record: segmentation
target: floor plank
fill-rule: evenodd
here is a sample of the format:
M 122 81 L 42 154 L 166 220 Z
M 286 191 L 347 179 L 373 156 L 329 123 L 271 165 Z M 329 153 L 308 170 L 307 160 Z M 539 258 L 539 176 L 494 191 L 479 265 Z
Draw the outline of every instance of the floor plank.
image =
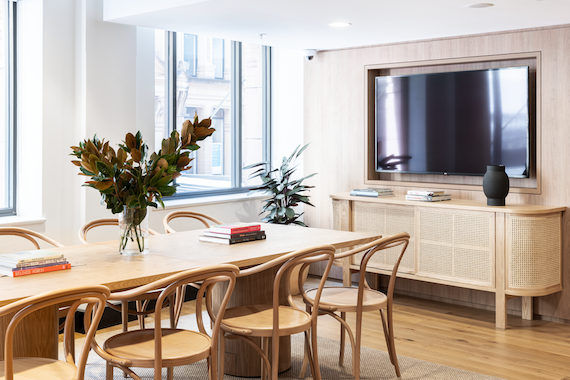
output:
M 505 330 L 495 329 L 494 312 L 405 296 L 396 296 L 394 302 L 394 320 L 397 354 L 472 371 L 514 380 L 570 380 L 570 325 L 544 321 L 526 321 L 516 316 L 508 316 L 508 328 Z M 367 347 L 386 351 L 381 321 L 378 313 L 365 313 L 362 344 Z M 339 324 L 330 316 L 319 316 L 318 334 L 334 340 L 339 340 Z M 193 313 L 195 309 L 195 301 L 185 303 L 184 313 Z M 354 316 L 348 315 L 347 321 L 351 326 L 355 325 Z M 315 279 L 309 278 L 307 287 L 314 285 Z M 104 330 L 120 330 L 120 326 L 114 326 Z M 301 303 L 300 297 L 295 297 L 296 302 Z M 137 322 L 130 322 L 134 327 Z

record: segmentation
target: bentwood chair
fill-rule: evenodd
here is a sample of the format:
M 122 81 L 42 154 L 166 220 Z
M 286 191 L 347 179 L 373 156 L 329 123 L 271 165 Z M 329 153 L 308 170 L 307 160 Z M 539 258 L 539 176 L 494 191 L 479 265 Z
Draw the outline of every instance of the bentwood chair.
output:
M 64 247 L 64 245 L 40 233 L 25 228 L 15 227 L 0 227 L 0 236 L 11 236 L 27 240 L 26 247 L 29 246 L 28 242 L 32 244 L 35 249 L 41 249 L 42 246 L 51 248 L 56 247 Z M 59 315 L 61 319 L 66 316 L 68 311 L 68 307 L 60 304 L 59 311 Z M 59 329 L 62 330 L 64 326 L 62 322 Z M 72 339 L 72 352 L 74 352 L 73 341 Z M 41 244 L 42 241 L 48 244 Z M 19 243 L 17 246 L 20 247 Z
M 203 226 L 207 228 L 214 224 L 222 224 L 224 223 L 212 217 L 202 213 L 190 211 L 174 211 L 169 213 L 164 217 L 163 222 L 164 228 L 167 233 L 173 233 L 178 232 L 169 224 L 173 219 L 180 218 L 189 218 L 197 220 L 201 222 Z
M 319 309 L 319 297 L 333 263 L 335 248 L 331 245 L 322 245 L 296 251 L 251 268 L 240 271 L 239 278 L 256 274 L 274 267 L 278 267 L 272 287 L 270 303 L 262 304 L 230 307 L 226 311 L 221 326 L 223 333 L 220 342 L 220 352 L 224 356 L 225 348 L 225 339 L 242 339 L 253 348 L 262 357 L 261 368 L 261 379 L 269 378 L 275 380 L 278 376 L 279 348 L 279 338 L 303 332 L 305 336 L 305 344 L 309 355 L 314 380 L 321 380 L 317 351 L 316 323 Z M 324 273 L 314 299 L 315 308 L 313 312 L 308 312 L 299 308 L 292 299 L 290 288 L 290 279 L 291 271 L 296 265 L 301 264 L 301 271 L 310 264 L 319 261 L 327 261 Z M 220 359 L 221 368 L 219 375 L 221 380 L 223 376 L 224 357 Z M 284 292 L 286 303 L 280 305 L 280 292 Z M 252 338 L 262 338 L 260 347 Z M 271 358 L 269 358 L 269 341 L 271 341 Z
M 344 356 L 345 336 L 345 329 L 348 333 L 352 347 L 353 376 L 356 380 L 360 380 L 360 356 L 363 312 L 379 310 L 382 321 L 387 348 L 391 362 L 394 365 L 397 377 L 400 377 L 400 370 L 396 353 L 394 338 L 392 311 L 393 294 L 398 268 L 409 242 L 410 237 L 409 233 L 400 233 L 382 238 L 348 251 L 334 255 L 337 260 L 362 254 L 359 270 L 352 270 L 359 274 L 359 282 L 358 287 L 323 287 L 319 307 L 316 302 L 319 292 L 319 288 L 301 293 L 308 310 L 318 307 L 321 314 L 329 315 L 341 323 L 341 344 L 338 364 L 342 365 Z M 372 289 L 365 280 L 365 276 L 368 263 L 372 256 L 383 251 L 396 258 L 392 270 L 386 294 Z M 346 321 L 346 312 L 356 313 L 356 338 Z M 301 371 L 301 377 L 305 373 L 308 358 L 306 354 Z M 386 315 L 384 315 L 383 309 L 386 309 Z M 340 316 L 335 313 L 340 312 Z
M 44 235 L 34 231 L 28 229 L 17 227 L 0 227 L 0 235 L 7 236 L 15 236 L 23 238 L 27 240 L 32 243 L 35 249 L 41 249 L 39 241 L 43 241 L 49 244 L 50 247 L 62 247 L 64 245 Z
M 106 299 L 110 296 L 109 288 L 100 285 L 71 288 L 46 293 L 26 298 L 4 306 L 0 308 L 0 316 L 16 313 L 11 319 L 5 334 L 4 361 L 0 361 L 0 380 L 6 380 L 22 379 L 29 380 L 33 379 L 44 380 L 83 380 L 90 344 L 93 339 L 104 309 Z M 14 357 L 14 348 L 15 332 L 20 322 L 30 314 L 40 309 L 63 303 L 71 304 L 65 323 L 63 343 L 65 361 L 50 358 L 30 357 Z M 86 328 L 85 345 L 77 360 L 74 360 L 72 345 L 74 338 L 73 320 L 75 312 L 80 304 L 86 304 L 85 321 Z M 91 313 L 95 306 L 95 313 Z M 35 339 L 30 335 L 28 339 Z
M 160 290 L 155 309 L 154 318 L 155 324 L 154 328 L 128 331 L 107 339 L 101 348 L 94 340 L 93 348 L 107 363 L 106 380 L 113 380 L 113 368 L 117 367 L 134 379 L 140 379 L 130 367 L 154 368 L 154 380 L 162 379 L 162 368 L 167 368 L 167 380 L 173 380 L 173 366 L 188 365 L 208 358 L 209 370 L 209 380 L 217 379 L 218 357 L 218 336 L 225 309 L 234 288 L 239 268 L 229 264 L 224 264 L 209 267 L 189 270 L 158 280 L 152 283 L 122 292 L 114 293 L 110 296 L 111 300 L 131 299 L 154 290 Z M 198 331 L 176 328 L 171 312 L 170 328 L 161 327 L 161 312 L 166 300 L 174 294 L 178 288 L 186 285 L 192 285 L 198 288 L 195 314 Z M 202 300 L 205 295 L 210 293 L 212 287 L 221 282 L 229 282 L 216 315 L 217 321 L 213 326 L 211 337 L 205 330 L 202 315 Z
M 122 325 L 123 331 L 127 331 L 128 327 L 128 315 L 136 315 L 138 319 L 140 328 L 144 328 L 144 317 L 147 315 L 152 314 L 153 310 L 147 310 L 147 306 L 149 301 L 156 298 L 157 296 L 153 294 L 147 294 L 149 295 L 142 296 L 134 300 L 130 300 L 135 302 L 136 310 L 129 310 L 128 308 L 129 300 L 123 301 L 120 307 L 111 303 L 107 303 L 109 307 L 121 313 L 122 319 Z M 79 240 L 84 244 L 89 244 L 87 237 L 87 233 L 91 230 L 99 227 L 112 226 L 119 227 L 118 218 L 105 218 L 103 219 L 96 219 L 88 222 L 81 226 L 78 232 Z M 149 228 L 149 233 L 152 235 L 158 235 L 159 233 Z
M 87 238 L 87 234 L 90 230 L 98 227 L 109 226 L 119 226 L 118 218 L 105 218 L 103 219 L 96 219 L 86 223 L 80 228 L 78 232 L 79 240 L 84 244 L 89 244 Z M 149 235 L 158 235 L 159 233 L 149 228 Z

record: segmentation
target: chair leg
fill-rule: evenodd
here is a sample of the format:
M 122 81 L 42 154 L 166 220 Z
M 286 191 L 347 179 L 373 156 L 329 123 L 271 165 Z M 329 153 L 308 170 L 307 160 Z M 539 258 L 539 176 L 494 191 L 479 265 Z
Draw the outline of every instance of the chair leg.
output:
M 355 344 L 353 348 L 353 375 L 356 380 L 360 380 L 360 358 L 361 344 L 362 322 L 362 312 L 357 313 L 356 324 L 356 340 Z
M 308 337 L 306 331 L 305 333 L 305 338 L 304 353 L 303 360 L 301 368 L 299 375 L 299 378 L 304 378 L 305 376 L 306 371 L 309 359 L 309 342 Z M 306 309 L 307 313 L 311 314 L 311 307 L 308 305 L 306 305 Z
M 113 366 L 110 365 L 109 362 L 106 362 L 106 380 L 113 380 Z
M 76 328 L 75 321 L 75 315 L 72 316 L 68 316 L 71 318 L 73 318 L 71 325 L 71 331 L 72 337 L 70 340 L 69 345 L 71 353 L 72 358 L 75 363 L 75 326 Z
M 122 332 L 127 332 L 128 330 L 128 301 L 122 301 L 121 304 L 122 327 Z M 127 373 L 123 372 L 123 377 L 126 378 L 128 377 Z M 112 375 L 111 378 L 106 380 L 112 380 Z
M 386 343 L 390 358 L 391 362 L 394 366 L 397 377 L 400 378 L 401 374 L 398 360 L 395 347 L 393 328 L 393 324 L 391 316 L 391 310 L 388 310 L 388 320 L 387 322 L 382 310 L 380 310 L 380 313 L 383 325 L 384 332 Z
M 339 366 L 343 366 L 344 357 L 345 349 L 345 328 L 343 324 L 341 322 L 340 337 L 340 341 L 339 362 Z M 341 317 L 345 322 L 346 320 L 346 312 L 341 312 Z
M 262 337 L 261 340 L 261 348 L 266 357 L 269 357 L 268 352 L 269 354 L 269 338 L 267 337 Z M 268 379 L 270 374 L 270 369 L 265 366 L 263 358 L 261 360 L 261 378 L 259 379 L 263 380 Z
M 137 318 L 139 323 L 139 327 L 141 330 L 145 328 L 145 322 L 144 320 L 145 316 L 143 315 L 138 315 Z M 141 300 L 136 300 L 135 303 L 137 312 L 142 312 L 143 310 L 143 305 Z
M 218 361 L 218 378 L 219 380 L 223 380 L 225 369 L 225 337 L 224 332 L 220 330 L 219 336 L 218 351 L 219 358 Z M 213 353 L 214 356 L 217 353 Z
M 316 322 L 313 327 L 312 325 L 311 331 L 312 345 L 311 343 L 313 362 L 313 379 L 316 380 L 321 380 L 320 368 L 319 364 L 318 355 L 317 334 L 316 327 Z
M 173 372 L 173 367 L 167 367 L 167 380 L 172 380 L 174 379 Z

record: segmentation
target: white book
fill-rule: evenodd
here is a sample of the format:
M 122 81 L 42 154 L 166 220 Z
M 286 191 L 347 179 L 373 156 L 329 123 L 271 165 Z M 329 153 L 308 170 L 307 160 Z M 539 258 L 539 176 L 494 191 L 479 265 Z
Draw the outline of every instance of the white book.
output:
M 44 260 L 59 259 L 63 258 L 65 256 L 61 253 L 55 252 L 47 250 L 35 250 L 31 251 L 26 251 L 3 254 L 0 254 L 0 261 L 10 264 L 15 264 L 15 265 L 24 263 Z
M 445 192 L 442 190 L 408 190 L 407 193 L 409 195 L 421 195 L 428 196 L 441 195 L 445 195 Z
M 406 200 L 417 201 L 422 201 L 431 202 L 442 201 L 451 200 L 451 195 L 447 194 L 447 195 L 432 196 L 426 195 L 412 195 L 408 194 L 405 198 Z
M 364 188 L 362 189 L 353 189 L 353 191 L 364 192 L 373 192 L 378 193 L 393 192 L 393 190 L 388 188 Z

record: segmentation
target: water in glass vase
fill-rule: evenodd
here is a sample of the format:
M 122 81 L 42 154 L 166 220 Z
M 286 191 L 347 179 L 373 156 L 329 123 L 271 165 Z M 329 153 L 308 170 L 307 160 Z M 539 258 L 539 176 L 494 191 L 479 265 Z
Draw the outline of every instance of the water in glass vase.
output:
M 119 230 L 120 254 L 125 256 L 144 255 L 149 254 L 148 240 L 149 230 L 148 226 L 147 209 L 133 208 L 127 208 L 125 207 L 122 213 L 119 214 Z

